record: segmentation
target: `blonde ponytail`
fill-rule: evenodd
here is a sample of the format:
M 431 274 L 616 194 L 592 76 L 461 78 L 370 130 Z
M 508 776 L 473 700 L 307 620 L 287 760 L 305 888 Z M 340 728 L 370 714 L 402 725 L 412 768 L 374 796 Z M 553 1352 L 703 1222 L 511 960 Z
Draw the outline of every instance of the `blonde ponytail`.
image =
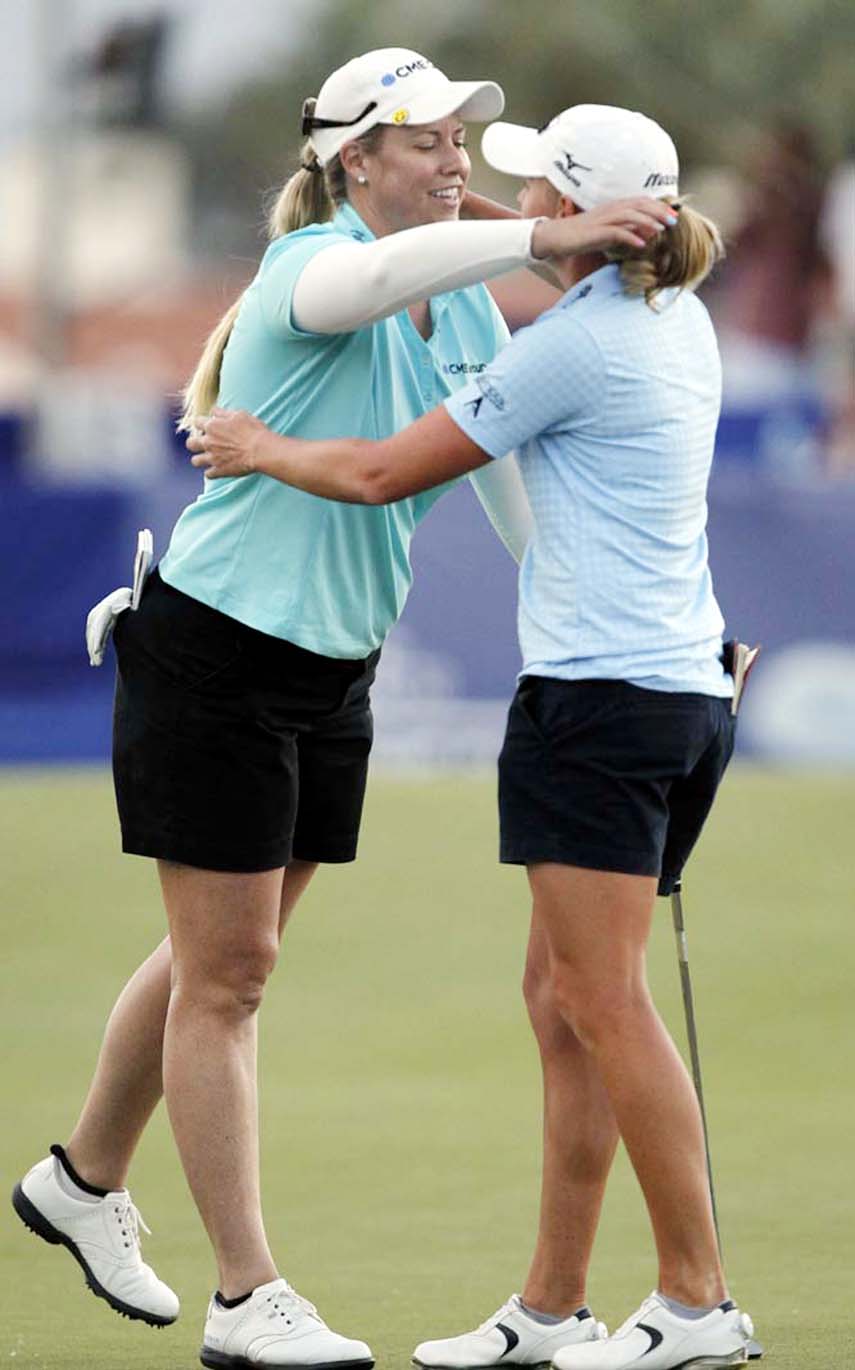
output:
M 333 217 L 336 207 L 347 198 L 347 178 L 340 156 L 334 155 L 322 168 L 310 139 L 300 149 L 300 167 L 283 186 L 269 208 L 267 222 L 269 238 L 274 239 L 312 224 L 327 222 Z M 241 305 L 242 294 L 225 313 L 207 339 L 195 371 L 182 393 L 182 413 L 177 425 L 178 432 L 191 430 L 195 417 L 211 412 L 218 398 L 222 357 Z M 375 150 L 382 136 L 382 126 L 375 126 L 357 140 L 368 151 Z
M 712 221 L 683 202 L 669 201 L 678 209 L 676 225 L 660 233 L 642 249 L 618 249 L 608 255 L 619 262 L 622 281 L 626 294 L 633 296 L 644 296 L 646 303 L 652 307 L 658 292 L 667 288 L 695 289 L 726 254 L 720 232 Z
M 322 169 L 318 162 L 311 141 L 307 140 L 300 150 L 300 168 L 284 185 L 273 202 L 268 213 L 268 232 L 271 240 L 305 227 L 309 224 L 327 222 L 332 218 L 335 210 L 335 201 L 330 188 L 330 166 Z
M 193 375 L 182 393 L 182 413 L 177 425 L 178 432 L 191 430 L 196 417 L 209 413 L 217 402 L 222 358 L 243 298 L 242 293 L 229 308 L 212 331 L 205 343 L 202 354 Z

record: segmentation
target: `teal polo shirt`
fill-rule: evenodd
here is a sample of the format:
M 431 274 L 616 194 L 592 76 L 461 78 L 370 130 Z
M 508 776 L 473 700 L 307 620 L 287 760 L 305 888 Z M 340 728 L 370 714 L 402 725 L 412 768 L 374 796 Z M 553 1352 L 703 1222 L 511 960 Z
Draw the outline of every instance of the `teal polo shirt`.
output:
M 403 609 L 412 578 L 409 551 L 413 531 L 447 485 L 385 506 L 349 505 L 312 496 L 262 475 L 206 480 L 201 495 L 180 515 L 159 572 L 170 585 L 250 626 L 325 656 L 358 660 L 379 647 Z M 508 338 L 507 327 L 486 288 L 481 284 L 431 298 L 433 331 L 425 342 L 405 311 L 349 334 L 315 335 L 296 328 L 291 309 L 294 284 L 313 254 L 341 241 L 370 241 L 374 236 L 347 202 L 329 223 L 312 225 L 273 241 L 245 294 L 223 357 L 218 404 L 254 413 L 278 433 L 309 439 L 351 436 L 377 440 L 394 434 L 430 410 L 489 363 Z

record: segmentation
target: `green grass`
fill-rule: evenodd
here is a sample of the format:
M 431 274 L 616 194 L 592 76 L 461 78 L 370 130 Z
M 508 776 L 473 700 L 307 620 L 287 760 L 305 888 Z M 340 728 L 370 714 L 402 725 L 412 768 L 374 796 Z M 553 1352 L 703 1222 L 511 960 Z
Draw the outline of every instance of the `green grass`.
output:
M 322 872 L 295 917 L 263 1010 L 262 1097 L 264 1191 L 269 1231 L 284 1273 L 318 1303 L 332 1325 L 371 1342 L 381 1368 L 406 1365 L 417 1340 L 472 1327 L 521 1284 L 533 1239 L 539 1178 L 540 1077 L 518 990 L 526 934 L 527 898 L 523 873 L 496 865 L 493 782 L 468 778 L 406 783 L 377 778 L 371 787 L 359 864 Z M 685 904 L 724 1243 L 733 1293 L 754 1318 L 776 1370 L 853 1366 L 853 1099 L 853 779 L 740 770 L 732 773 L 687 876 Z M 4 1079 L 0 1156 L 7 1189 L 51 1141 L 67 1136 L 85 1090 L 105 1016 L 124 977 L 162 935 L 163 921 L 152 863 L 119 856 L 109 780 L 99 771 L 0 774 L 0 833 L 6 926 L 0 977 Z M 163 1333 L 120 1320 L 87 1292 L 72 1260 L 26 1233 L 7 1204 L 0 1222 L 0 1365 L 56 1370 L 90 1367 L 169 1370 L 195 1366 L 205 1304 L 214 1280 L 211 1258 L 160 1110 L 140 1149 L 132 1178 L 134 1195 L 153 1231 L 145 1253 L 184 1299 L 183 1317 Z M 600 1317 L 622 1320 L 656 1281 L 646 1220 L 627 1161 L 620 1156 L 611 1184 L 588 1293 Z M 678 1041 L 683 1042 L 682 1011 L 668 907 L 660 900 L 650 959 L 654 993 Z

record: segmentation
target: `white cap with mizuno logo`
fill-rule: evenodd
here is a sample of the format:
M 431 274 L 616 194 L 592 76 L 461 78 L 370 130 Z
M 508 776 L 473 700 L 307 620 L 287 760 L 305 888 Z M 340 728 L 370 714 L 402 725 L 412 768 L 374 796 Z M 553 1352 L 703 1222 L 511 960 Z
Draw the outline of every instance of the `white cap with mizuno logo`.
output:
M 678 196 L 679 163 L 673 140 L 659 124 L 641 113 L 611 106 L 586 104 L 565 109 L 540 130 L 502 122 L 492 123 L 483 134 L 482 149 L 486 161 L 498 171 L 525 178 L 545 178 L 558 190 L 585 211 L 607 201 L 641 195 L 658 198 Z
M 401 125 L 430 123 L 456 113 L 460 118 L 485 122 L 498 117 L 504 109 L 504 94 L 496 83 L 489 81 L 451 81 L 426 58 L 409 49 L 387 48 L 371 51 L 353 59 L 332 73 L 323 84 L 315 102 L 307 101 L 304 107 L 303 134 L 310 137 L 319 161 L 324 164 L 337 154 L 345 143 L 359 137 L 377 124 Z

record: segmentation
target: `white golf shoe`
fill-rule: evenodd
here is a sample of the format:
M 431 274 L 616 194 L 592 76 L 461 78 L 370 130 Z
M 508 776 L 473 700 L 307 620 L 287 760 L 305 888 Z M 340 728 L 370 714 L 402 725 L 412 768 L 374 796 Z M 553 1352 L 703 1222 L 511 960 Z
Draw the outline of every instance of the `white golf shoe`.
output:
M 415 1348 L 413 1364 L 433 1370 L 473 1370 L 477 1367 L 516 1366 L 537 1366 L 549 1363 L 561 1348 L 601 1341 L 608 1334 L 605 1325 L 597 1321 L 586 1307 L 560 1322 L 543 1323 L 530 1316 L 523 1308 L 519 1294 L 513 1294 L 505 1304 L 474 1331 L 451 1338 L 424 1342 Z
M 689 1370 L 709 1370 L 746 1364 L 753 1327 L 750 1317 L 728 1300 L 698 1319 L 682 1318 L 673 1313 L 655 1291 L 612 1336 L 595 1346 L 566 1346 L 556 1353 L 553 1360 L 554 1370 Z
M 203 1366 L 231 1370 L 251 1370 L 255 1367 L 286 1367 L 291 1370 L 346 1370 L 349 1366 L 367 1370 L 375 1364 L 372 1353 L 366 1343 L 345 1338 L 328 1328 L 313 1305 L 297 1293 L 283 1277 L 256 1288 L 248 1299 L 233 1308 L 226 1307 L 213 1295 L 209 1305 L 200 1358 Z
M 89 1288 L 121 1315 L 161 1328 L 176 1321 L 180 1308 L 178 1297 L 141 1259 L 139 1225 L 148 1231 L 126 1189 L 108 1193 L 103 1197 L 73 1198 L 60 1181 L 61 1162 L 56 1155 L 50 1155 L 36 1164 L 13 1190 L 13 1205 L 25 1226 L 51 1244 L 65 1246 L 82 1268 Z

